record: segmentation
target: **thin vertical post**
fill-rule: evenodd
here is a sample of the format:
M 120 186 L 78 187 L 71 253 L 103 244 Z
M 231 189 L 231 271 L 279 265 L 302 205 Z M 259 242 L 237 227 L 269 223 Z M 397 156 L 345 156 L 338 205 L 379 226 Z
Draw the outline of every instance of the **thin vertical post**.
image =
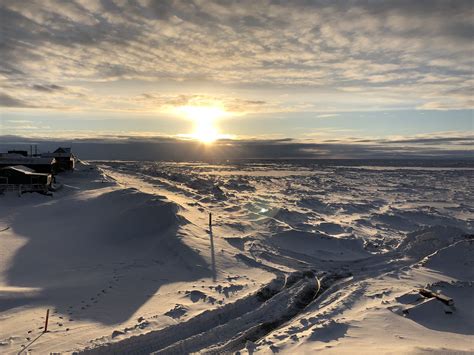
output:
M 211 259 L 212 273 L 213 281 L 215 282 L 217 278 L 216 272 L 216 268 L 215 251 L 213 234 L 212 225 L 212 214 L 213 213 L 209 212 L 209 229 L 211 252 Z
M 44 329 L 44 333 L 46 333 L 48 329 L 49 313 L 49 311 L 51 310 L 47 309 L 45 323 Z

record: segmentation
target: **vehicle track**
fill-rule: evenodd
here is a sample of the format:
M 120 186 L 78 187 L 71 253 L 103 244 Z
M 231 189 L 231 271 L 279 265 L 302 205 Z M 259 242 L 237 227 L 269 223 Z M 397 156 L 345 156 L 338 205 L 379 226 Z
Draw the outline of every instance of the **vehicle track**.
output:
M 189 353 L 199 351 L 228 351 L 242 348 L 249 339 L 257 340 L 300 313 L 308 304 L 312 302 L 322 289 L 327 287 L 326 283 L 321 284 L 312 271 L 291 273 L 287 278 L 284 274 L 279 274 L 273 281 L 255 293 L 237 301 L 214 310 L 206 311 L 188 321 L 142 335 L 133 337 L 117 342 L 103 345 L 81 351 L 80 354 L 99 354 L 112 353 L 145 354 L 153 353 L 162 354 Z

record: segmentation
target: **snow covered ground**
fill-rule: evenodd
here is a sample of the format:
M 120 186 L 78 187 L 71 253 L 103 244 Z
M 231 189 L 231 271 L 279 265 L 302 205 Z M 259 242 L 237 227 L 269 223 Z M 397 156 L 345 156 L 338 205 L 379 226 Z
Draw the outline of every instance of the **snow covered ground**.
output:
M 65 186 L 51 197 L 35 194 L 0 196 L 0 353 L 46 353 L 53 352 L 118 353 L 256 352 L 310 353 L 319 350 L 337 353 L 474 352 L 474 170 L 467 168 L 411 168 L 328 166 L 282 163 L 225 164 L 116 162 L 82 163 L 77 171 L 57 178 Z M 47 309 L 51 309 L 48 332 L 42 333 Z M 425 297 L 418 292 L 422 287 L 439 297 Z M 207 213 L 212 212 L 213 226 L 209 231 Z M 443 296 L 453 299 L 454 305 L 446 305 Z

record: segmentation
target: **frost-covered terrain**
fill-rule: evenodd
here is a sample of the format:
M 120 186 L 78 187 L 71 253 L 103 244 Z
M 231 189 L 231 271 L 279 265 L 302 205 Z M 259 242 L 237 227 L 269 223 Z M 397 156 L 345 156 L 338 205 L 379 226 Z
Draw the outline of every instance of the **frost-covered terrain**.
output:
M 57 178 L 65 186 L 51 197 L 34 194 L 0 196 L 0 353 L 49 352 L 121 353 L 258 352 L 308 353 L 320 350 L 337 353 L 352 352 L 376 353 L 474 351 L 474 189 L 474 172 L 471 168 L 363 167 L 281 163 L 224 164 L 117 162 L 82 163 L 77 171 Z M 48 333 L 42 333 L 47 309 L 51 310 Z M 213 227 L 209 230 L 207 213 L 212 212 Z

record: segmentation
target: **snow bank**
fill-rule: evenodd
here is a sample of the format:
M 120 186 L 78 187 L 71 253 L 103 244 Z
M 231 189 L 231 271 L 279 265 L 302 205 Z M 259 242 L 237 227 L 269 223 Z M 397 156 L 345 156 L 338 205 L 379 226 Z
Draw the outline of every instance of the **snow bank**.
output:
M 425 228 L 418 231 L 407 234 L 406 238 L 399 245 L 398 250 L 408 256 L 413 257 L 422 257 L 430 254 L 438 250 L 454 243 L 455 241 L 463 239 L 465 235 L 464 231 L 458 228 L 446 226 L 434 226 L 432 227 Z
M 307 208 L 319 213 L 331 214 L 336 212 L 336 208 L 327 203 L 323 202 L 318 198 L 310 197 L 302 197 L 298 203 L 299 206 Z
M 181 235 L 188 222 L 180 213 L 180 206 L 160 196 L 122 187 L 93 166 L 80 165 L 78 171 L 57 177 L 65 186 L 52 197 L 30 194 L 20 196 L 4 196 L 0 201 L 0 226 L 7 226 L 0 236 L 0 353 L 16 353 L 41 333 L 46 308 L 50 309 L 51 332 L 39 339 L 30 347 L 46 353 L 70 349 L 96 338 L 113 334 L 115 328 L 140 329 L 155 322 L 135 324 L 134 313 L 147 308 L 159 313 L 154 301 L 162 287 L 174 290 L 172 285 L 211 277 L 210 265 L 199 252 L 182 241 Z M 163 315 L 170 305 L 162 300 L 158 305 Z
M 95 203 L 100 204 L 105 202 L 101 200 L 108 200 L 107 204 L 115 207 L 101 213 L 102 219 L 100 227 L 97 228 L 103 235 L 108 236 L 114 241 L 131 241 L 138 242 L 140 239 L 158 237 L 166 231 L 170 229 L 175 229 L 179 226 L 188 222 L 182 217 L 178 215 L 179 209 L 178 205 L 137 191 L 132 189 L 126 189 L 112 192 L 98 199 Z M 127 206 L 120 206 L 120 202 L 127 201 Z
M 340 238 L 331 237 L 321 233 L 314 233 L 292 230 L 275 234 L 270 239 L 271 244 L 281 249 L 306 255 L 324 260 L 352 260 L 361 259 L 369 256 L 368 252 L 364 250 L 362 240 L 358 239 Z
M 424 259 L 421 264 L 425 267 L 439 272 L 440 273 L 459 280 L 469 280 L 474 281 L 474 240 L 470 239 L 471 240 L 462 240 L 454 244 L 440 250 Z

